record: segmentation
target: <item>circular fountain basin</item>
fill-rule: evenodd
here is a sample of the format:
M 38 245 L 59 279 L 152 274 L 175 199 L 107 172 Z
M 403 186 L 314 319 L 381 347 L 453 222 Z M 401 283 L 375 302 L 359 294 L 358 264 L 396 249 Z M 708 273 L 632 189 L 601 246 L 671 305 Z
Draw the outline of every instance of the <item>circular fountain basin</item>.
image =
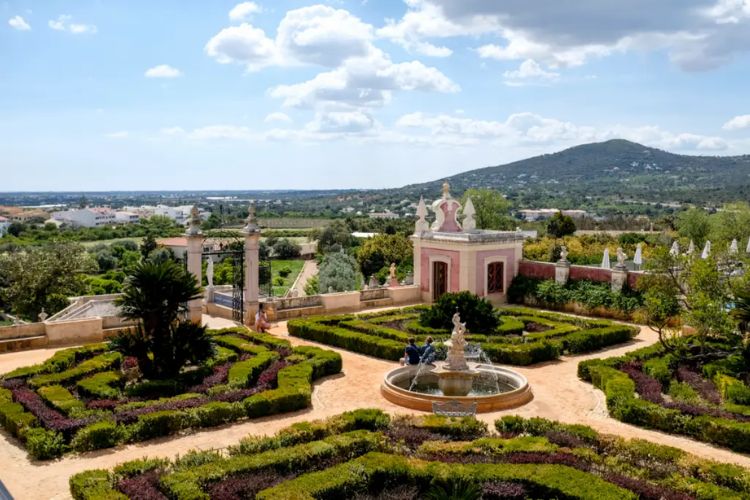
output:
M 382 395 L 392 403 L 409 408 L 424 411 L 432 411 L 432 402 L 458 401 L 464 403 L 477 402 L 477 412 L 489 412 L 512 408 L 523 405 L 534 398 L 527 380 L 523 375 L 509 369 L 488 364 L 470 363 L 470 368 L 473 373 L 471 389 L 466 396 L 453 396 L 445 394 L 440 387 L 440 368 L 432 365 L 423 366 L 417 383 L 412 387 L 412 382 L 420 366 L 406 366 L 397 368 L 387 373 L 381 388 Z

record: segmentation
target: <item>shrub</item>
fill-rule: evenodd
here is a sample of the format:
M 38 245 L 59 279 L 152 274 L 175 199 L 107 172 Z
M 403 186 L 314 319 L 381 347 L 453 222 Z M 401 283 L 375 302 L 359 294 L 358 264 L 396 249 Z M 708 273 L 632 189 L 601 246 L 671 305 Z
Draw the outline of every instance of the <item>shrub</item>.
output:
M 55 458 L 62 455 L 65 450 L 65 442 L 63 436 L 58 432 L 36 427 L 28 430 L 24 435 L 26 447 L 30 455 L 36 459 L 43 460 Z
M 123 378 L 121 372 L 110 371 L 98 373 L 77 382 L 77 388 L 81 394 L 95 398 L 104 399 L 114 399 L 120 396 L 120 391 L 118 386 L 122 384 Z
M 291 259 L 299 257 L 301 252 L 301 247 L 297 244 L 290 240 L 286 238 L 281 238 L 273 245 L 274 257 L 281 259 Z
M 219 425 L 234 421 L 245 416 L 245 410 L 241 403 L 211 402 L 204 405 L 189 410 L 193 421 L 200 427 L 210 427 Z
M 44 374 L 38 375 L 29 379 L 29 385 L 36 388 L 46 385 L 57 384 L 61 384 L 74 381 L 84 376 L 97 372 L 106 370 L 113 367 L 118 367 L 122 358 L 121 354 L 114 352 L 109 352 L 85 361 L 67 370 L 57 373 Z
M 453 330 L 452 317 L 456 312 L 460 313 L 461 321 L 465 323 L 468 331 L 479 333 L 495 331 L 499 322 L 492 305 L 488 300 L 466 291 L 455 293 L 447 293 L 442 296 L 428 309 L 422 312 L 420 316 L 420 324 L 434 328 L 441 328 L 448 331 Z
M 347 254 L 339 252 L 334 252 L 325 255 L 319 269 L 318 278 L 318 286 L 320 293 L 352 291 L 357 289 L 357 284 L 359 275 L 357 262 L 354 258 Z
M 291 268 L 287 266 L 278 269 L 278 275 L 283 278 L 287 278 L 292 272 Z
M 136 423 L 128 426 L 127 436 L 129 441 L 141 441 L 172 434 L 182 429 L 190 426 L 190 421 L 188 416 L 185 412 L 177 410 L 164 410 L 145 414 L 139 416 Z
M 108 471 L 99 469 L 82 472 L 74 475 L 69 480 L 69 485 L 71 494 L 75 500 L 128 500 L 127 496 L 121 493 L 114 488 L 114 480 Z
M 77 399 L 66 389 L 59 385 L 53 385 L 49 386 L 42 386 L 37 392 L 44 400 L 54 408 L 66 414 L 70 414 L 74 410 L 81 410 L 85 408 L 84 403 Z
M 110 421 L 102 421 L 86 426 L 78 431 L 71 442 L 71 447 L 75 450 L 81 452 L 116 446 L 124 437 L 122 428 L 115 423 Z
M 233 387 L 246 387 L 259 376 L 262 371 L 272 363 L 279 358 L 278 352 L 266 351 L 258 354 L 250 359 L 234 363 L 229 369 L 228 376 L 228 383 Z

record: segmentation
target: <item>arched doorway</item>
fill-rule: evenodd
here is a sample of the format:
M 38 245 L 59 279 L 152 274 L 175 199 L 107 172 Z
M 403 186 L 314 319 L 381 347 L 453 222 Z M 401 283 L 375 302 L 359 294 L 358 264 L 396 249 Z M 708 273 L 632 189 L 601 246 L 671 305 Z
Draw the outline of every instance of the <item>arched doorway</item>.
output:
M 434 261 L 432 265 L 432 300 L 435 301 L 448 291 L 448 265 L 446 262 L 438 261 Z

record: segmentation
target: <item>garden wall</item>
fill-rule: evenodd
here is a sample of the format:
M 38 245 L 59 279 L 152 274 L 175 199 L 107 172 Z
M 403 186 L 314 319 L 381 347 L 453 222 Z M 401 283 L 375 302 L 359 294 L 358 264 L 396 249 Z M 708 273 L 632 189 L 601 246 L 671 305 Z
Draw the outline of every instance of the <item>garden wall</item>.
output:
M 555 279 L 555 263 L 540 262 L 536 261 L 522 260 L 519 264 L 519 274 L 524 277 L 543 279 Z

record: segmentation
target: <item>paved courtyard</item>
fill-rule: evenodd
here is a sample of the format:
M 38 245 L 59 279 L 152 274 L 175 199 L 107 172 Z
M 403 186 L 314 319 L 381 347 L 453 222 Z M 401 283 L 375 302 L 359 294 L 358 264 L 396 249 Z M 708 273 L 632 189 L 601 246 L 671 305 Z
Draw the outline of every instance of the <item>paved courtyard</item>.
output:
M 51 462 L 30 461 L 25 451 L 4 431 L 0 432 L 0 478 L 16 499 L 56 499 L 69 498 L 68 479 L 72 474 L 92 468 L 109 468 L 119 463 L 146 456 L 172 457 L 192 449 L 207 449 L 224 447 L 249 434 L 257 435 L 270 434 L 297 421 L 327 417 L 348 410 L 365 407 L 379 407 L 391 413 L 418 413 L 391 404 L 380 395 L 379 389 L 384 373 L 397 364 L 337 349 L 323 346 L 339 352 L 343 359 L 343 373 L 315 382 L 312 409 L 214 428 L 178 437 L 170 437 L 78 455 L 70 455 Z M 628 437 L 637 437 L 680 448 L 699 456 L 750 467 L 750 457 L 688 439 L 633 427 L 608 417 L 602 393 L 576 377 L 577 362 L 587 359 L 614 356 L 654 343 L 658 336 L 652 331 L 644 327 L 637 339 L 626 345 L 581 356 L 565 357 L 560 360 L 526 368 L 513 368 L 527 377 L 534 393 L 534 400 L 520 408 L 479 415 L 480 419 L 491 423 L 501 415 L 518 414 L 527 417 L 538 416 L 565 422 L 586 424 L 602 432 Z M 52 355 L 56 350 L 47 349 L 0 355 L 0 374 L 18 367 L 40 362 Z M 293 345 L 320 345 L 288 336 L 285 321 L 273 326 L 271 333 L 290 340 Z M 214 318 L 206 318 L 210 327 L 219 328 L 232 325 L 231 321 Z

